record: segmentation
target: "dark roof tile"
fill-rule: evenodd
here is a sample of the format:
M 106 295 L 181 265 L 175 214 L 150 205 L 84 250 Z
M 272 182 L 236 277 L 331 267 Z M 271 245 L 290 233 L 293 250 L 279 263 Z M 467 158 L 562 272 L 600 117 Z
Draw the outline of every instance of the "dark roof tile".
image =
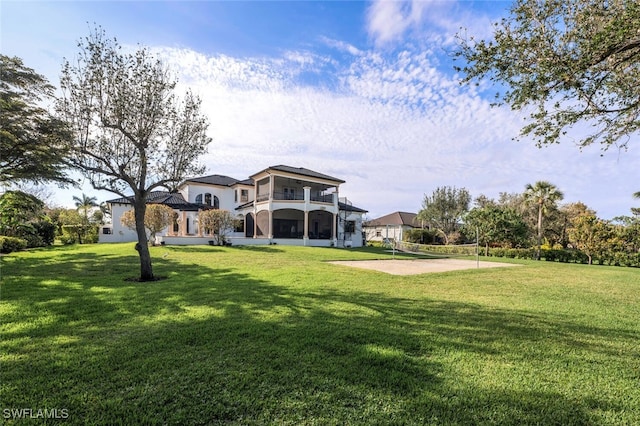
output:
M 289 173 L 297 174 L 303 176 L 328 180 L 339 183 L 345 183 L 345 181 L 340 179 L 305 168 L 288 166 L 284 165 L 277 165 L 275 166 L 271 166 L 264 170 L 258 173 L 270 170 L 279 171 Z
M 241 182 L 236 179 L 228 176 L 214 174 L 216 175 L 212 175 L 192 178 L 185 180 L 185 182 L 201 183 L 222 186 L 231 186 L 239 182 Z
M 420 222 L 416 218 L 418 214 L 406 212 L 399 212 L 399 211 L 368 221 L 365 226 L 384 226 L 388 225 L 395 226 L 402 225 L 416 227 L 420 227 Z

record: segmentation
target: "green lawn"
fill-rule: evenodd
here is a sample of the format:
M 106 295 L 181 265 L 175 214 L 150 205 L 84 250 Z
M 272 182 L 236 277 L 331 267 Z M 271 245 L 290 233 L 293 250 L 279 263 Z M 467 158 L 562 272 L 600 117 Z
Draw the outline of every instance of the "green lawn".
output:
M 11 409 L 61 410 L 71 424 L 447 424 L 456 425 L 489 424 L 625 425 L 640 424 L 640 273 L 639 269 L 520 261 L 524 266 L 408 276 L 398 276 L 328 264 L 327 260 L 378 258 L 390 255 L 374 250 L 348 250 L 274 246 L 254 247 L 152 247 L 156 274 L 169 277 L 159 282 L 139 283 L 124 280 L 138 273 L 137 257 L 132 244 L 54 248 L 2 256 L 0 383 L 0 415 L 5 422 Z

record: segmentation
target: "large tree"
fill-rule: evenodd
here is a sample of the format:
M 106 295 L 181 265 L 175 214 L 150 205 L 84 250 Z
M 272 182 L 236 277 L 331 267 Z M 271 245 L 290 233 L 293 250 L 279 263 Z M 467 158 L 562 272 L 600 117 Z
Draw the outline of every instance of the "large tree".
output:
M 432 227 L 442 232 L 445 238 L 445 242 L 448 243 L 453 235 L 457 231 L 462 217 L 469 209 L 471 198 L 467 189 L 447 186 L 435 188 L 431 196 L 425 195 L 423 201 L 422 210 L 418 213 L 417 218 L 426 222 Z
M 537 224 L 536 259 L 539 259 L 543 233 L 543 215 L 558 204 L 556 203 L 564 198 L 564 194 L 554 185 L 545 181 L 539 181 L 534 184 L 527 184 L 525 188 L 524 198 L 527 203 L 536 206 L 538 215 Z
M 34 247 L 52 245 L 55 237 L 55 225 L 44 215 L 44 203 L 36 197 L 21 191 L 6 191 L 0 198 L 0 235 L 22 238 L 27 241 L 27 247 Z
M 528 227 L 521 215 L 512 208 L 498 205 L 494 203 L 487 203 L 481 202 L 479 206 L 474 208 L 465 215 L 464 219 L 465 223 L 463 228 L 466 235 L 471 236 L 478 233 L 479 243 L 485 245 L 485 256 L 488 255 L 488 249 L 490 245 L 499 245 L 505 247 L 517 247 L 525 243 L 528 238 Z
M 141 47 L 131 52 L 123 49 L 115 39 L 109 39 L 99 27 L 78 42 L 79 52 L 73 63 L 65 59 L 61 79 L 62 96 L 58 100 L 58 110 L 71 125 L 75 135 L 71 148 L 71 164 L 82 172 L 96 189 L 105 190 L 130 198 L 133 203 L 140 261 L 140 279 L 144 281 L 154 279 L 145 226 L 146 199 L 149 193 L 157 187 L 173 188 L 188 175 L 204 173 L 204 168 L 197 163 L 197 159 L 206 152 L 210 139 L 206 134 L 209 120 L 201 114 L 201 100 L 188 90 L 181 100 L 175 93 L 176 81 L 165 65 L 146 48 Z
M 64 160 L 66 152 L 65 146 L 71 135 L 64 122 L 51 115 L 43 105 L 53 100 L 54 87 L 50 85 L 46 78 L 25 65 L 21 59 L 0 54 L 0 184 L 12 184 L 26 182 L 40 183 L 51 181 L 69 185 L 74 181 L 65 174 Z
M 640 120 L 640 2 L 627 0 L 594 1 L 586 0 L 516 0 L 511 8 L 508 16 L 494 25 L 493 40 L 478 40 L 459 33 L 460 46 L 455 55 L 466 63 L 456 68 L 464 74 L 463 83 L 486 78 L 505 90 L 495 94 L 499 103 L 506 103 L 513 109 L 530 111 L 530 122 L 523 127 L 521 134 L 534 137 L 538 145 L 560 142 L 570 128 L 581 123 L 590 132 L 583 136 L 578 134 L 581 147 L 600 142 L 606 148 L 614 144 L 625 147 L 633 135 L 638 133 Z
M 613 229 L 609 225 L 592 214 L 587 213 L 574 218 L 572 222 L 572 227 L 570 231 L 570 235 L 572 243 L 575 247 L 588 256 L 588 264 L 591 265 L 593 261 L 593 256 L 604 252 L 611 244 L 611 239 L 613 235 Z

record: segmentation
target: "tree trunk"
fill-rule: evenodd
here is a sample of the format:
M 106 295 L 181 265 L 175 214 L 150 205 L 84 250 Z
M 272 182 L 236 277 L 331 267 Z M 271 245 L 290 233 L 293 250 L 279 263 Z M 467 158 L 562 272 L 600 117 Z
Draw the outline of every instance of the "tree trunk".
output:
M 539 204 L 537 231 L 537 239 L 536 256 L 536 260 L 540 260 L 540 256 L 542 237 L 542 232 L 543 208 L 542 204 Z
M 154 280 L 151 258 L 149 250 L 148 241 L 146 231 L 144 224 L 144 219 L 146 211 L 146 204 L 144 198 L 136 195 L 134 202 L 134 209 L 136 224 L 136 230 L 138 238 L 138 242 L 135 247 L 139 254 L 140 262 L 140 281 L 150 281 Z

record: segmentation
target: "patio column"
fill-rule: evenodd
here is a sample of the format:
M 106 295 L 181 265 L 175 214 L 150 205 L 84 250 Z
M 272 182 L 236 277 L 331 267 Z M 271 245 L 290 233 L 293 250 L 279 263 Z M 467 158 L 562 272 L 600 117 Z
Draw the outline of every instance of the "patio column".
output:
M 268 212 L 269 223 L 268 238 L 271 239 L 273 238 L 273 212 L 271 208 L 270 208 Z
M 257 208 L 256 210 L 255 205 L 254 203 L 253 220 L 253 236 L 252 238 L 256 239 L 257 237 L 258 224 L 257 215 Z
M 303 186 L 304 196 L 304 216 L 303 239 L 303 246 L 307 246 L 309 242 L 309 231 L 308 233 L 309 223 L 310 196 L 311 186 Z
M 337 214 L 333 213 L 335 214 L 332 214 L 332 237 L 334 245 L 335 246 L 337 246 L 337 237 L 336 228 L 337 218 Z
M 198 220 L 198 231 L 197 235 L 198 237 L 202 237 L 203 236 L 202 231 L 202 229 L 200 221 L 200 214 L 202 210 L 200 208 L 198 211 L 197 222 Z
M 186 212 L 182 210 L 181 215 L 180 232 L 180 236 L 186 236 L 186 231 L 187 223 Z
M 167 232 L 167 236 L 175 236 L 174 226 L 175 224 L 175 220 L 177 219 L 175 216 L 175 212 L 173 216 L 172 214 L 172 219 Z

